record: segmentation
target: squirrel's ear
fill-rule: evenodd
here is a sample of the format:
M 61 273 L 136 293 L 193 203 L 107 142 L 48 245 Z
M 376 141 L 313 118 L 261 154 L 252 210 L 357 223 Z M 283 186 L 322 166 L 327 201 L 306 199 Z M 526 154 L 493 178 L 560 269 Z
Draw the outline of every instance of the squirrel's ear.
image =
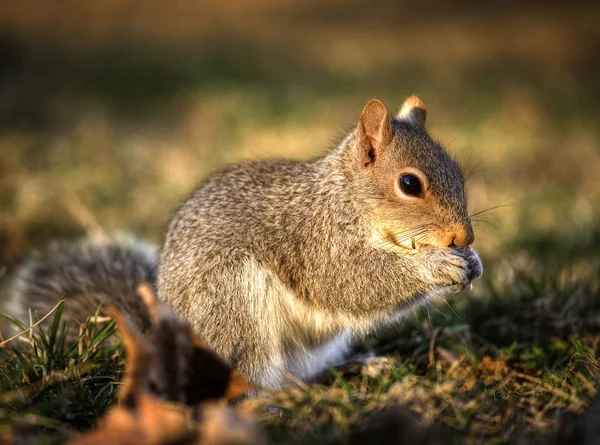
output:
M 413 95 L 406 99 L 403 104 L 397 116 L 396 116 L 398 120 L 406 121 L 416 126 L 425 127 L 426 119 L 426 109 L 424 103 L 417 97 Z
M 391 121 L 386 106 L 380 101 L 376 99 L 371 99 L 364 108 L 360 117 L 357 129 L 357 147 L 361 152 L 365 167 L 374 161 L 379 151 L 389 144 L 392 138 L 392 134 Z

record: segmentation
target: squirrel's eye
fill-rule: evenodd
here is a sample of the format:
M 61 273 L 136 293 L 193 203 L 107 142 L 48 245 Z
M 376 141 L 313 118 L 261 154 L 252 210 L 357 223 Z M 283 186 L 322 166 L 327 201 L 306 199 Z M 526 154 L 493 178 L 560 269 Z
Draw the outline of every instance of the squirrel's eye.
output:
M 407 174 L 400 177 L 400 187 L 403 192 L 408 195 L 413 196 L 420 196 L 422 192 L 422 187 L 421 182 L 418 177 L 410 174 Z

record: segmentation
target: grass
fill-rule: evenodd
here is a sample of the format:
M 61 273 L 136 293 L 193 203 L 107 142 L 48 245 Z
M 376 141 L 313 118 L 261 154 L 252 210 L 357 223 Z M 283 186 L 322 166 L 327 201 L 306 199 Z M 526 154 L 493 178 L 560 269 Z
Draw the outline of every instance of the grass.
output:
M 70 437 L 76 430 L 90 427 L 105 411 L 107 407 L 114 399 L 118 389 L 123 358 L 119 344 L 110 346 L 104 342 L 115 332 L 115 324 L 111 321 L 101 326 L 89 321 L 83 326 L 79 338 L 71 343 L 67 341 L 65 325 L 61 322 L 62 308 L 61 302 L 53 315 L 53 322 L 47 330 L 40 325 L 12 341 L 24 343 L 17 348 L 1 347 L 0 358 L 3 364 L 0 381 L 0 437 L 23 436 L 37 443 L 59 443 Z M 21 332 L 27 329 L 23 323 L 5 314 L 5 318 Z
M 412 431 L 414 443 L 548 443 L 557 439 L 563 420 L 585 412 L 598 391 L 600 347 L 600 206 L 600 129 L 597 6 L 564 7 L 558 4 L 541 8 L 533 2 L 487 8 L 455 1 L 433 7 L 429 2 L 266 2 L 213 4 L 209 11 L 196 2 L 182 2 L 177 10 L 168 2 L 121 1 L 137 13 L 135 22 L 105 2 L 70 3 L 73 15 L 45 0 L 28 9 L 19 4 L 0 10 L 0 267 L 0 292 L 26 252 L 56 238 L 74 238 L 100 227 L 109 232 L 124 229 L 158 242 L 172 211 L 202 177 L 229 162 L 266 157 L 306 158 L 320 153 L 352 126 L 369 97 L 380 97 L 394 110 L 408 94 L 418 93 L 428 107 L 428 128 L 472 174 L 467 184 L 471 212 L 496 208 L 477 217 L 475 248 L 482 253 L 485 273 L 472 290 L 426 305 L 397 326 L 360 341 L 356 352 L 387 356 L 389 361 L 338 373 L 326 384 L 315 384 L 276 394 L 265 403 L 281 408 L 259 414 L 273 443 L 359 443 L 382 433 L 381 443 L 405 437 L 397 430 Z M 48 333 L 35 329 L 18 353 L 0 348 L 0 428 L 41 443 L 59 443 L 75 431 L 91 427 L 115 398 L 123 365 L 121 346 L 99 347 L 109 327 L 89 328 L 77 344 L 69 344 L 61 335 L 58 321 Z

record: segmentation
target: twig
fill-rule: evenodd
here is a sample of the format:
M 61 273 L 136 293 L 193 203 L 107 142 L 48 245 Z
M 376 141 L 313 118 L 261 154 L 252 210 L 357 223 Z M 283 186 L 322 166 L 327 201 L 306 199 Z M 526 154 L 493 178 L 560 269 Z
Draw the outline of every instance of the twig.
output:
M 438 334 L 440 330 L 440 328 L 434 328 L 432 336 L 430 340 L 429 351 L 428 357 L 429 359 L 428 369 L 435 365 L 435 341 Z
M 561 391 L 558 389 L 553 387 L 539 378 L 534 377 L 520 372 L 516 372 L 514 377 L 520 378 L 527 381 L 541 386 L 547 391 L 559 397 L 570 401 L 574 401 L 579 404 L 583 403 L 581 399 L 575 394 L 570 394 L 565 391 Z M 535 388 L 531 389 L 535 391 Z
M 64 203 L 68 211 L 75 220 L 77 220 L 90 236 L 94 238 L 102 238 L 106 236 L 106 232 L 98 222 L 90 210 L 84 206 L 82 202 L 72 190 L 68 188 L 66 191 L 66 196 L 64 200 Z
M 68 369 L 64 372 L 54 371 L 49 374 L 45 377 L 25 387 L 21 387 L 5 393 L 0 396 L 0 402 L 7 404 L 11 404 L 18 401 L 27 402 L 36 397 L 46 388 L 62 383 L 80 375 L 90 373 L 94 366 L 91 362 L 83 362 Z
M 32 329 L 44 321 L 49 315 L 53 313 L 62 302 L 64 302 L 64 299 L 61 299 L 50 311 L 39 320 L 28 328 L 20 332 L 4 341 L 0 342 L 0 348 L 5 346 L 6 344 L 24 334 L 31 331 Z
M 12 411 L 0 408 L 0 418 L 5 419 L 9 419 L 16 423 L 24 421 L 27 425 L 40 427 L 49 428 L 65 433 L 70 437 L 74 436 L 77 433 L 73 429 L 68 427 L 63 423 L 57 420 L 30 413 L 25 414 L 23 417 L 16 417 Z

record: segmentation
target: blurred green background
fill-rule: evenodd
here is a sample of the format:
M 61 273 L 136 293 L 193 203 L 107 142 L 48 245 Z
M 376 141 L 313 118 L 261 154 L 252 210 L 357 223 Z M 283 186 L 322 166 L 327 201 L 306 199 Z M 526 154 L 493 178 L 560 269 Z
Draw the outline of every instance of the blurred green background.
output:
M 306 158 L 322 153 L 352 127 L 366 101 L 378 96 L 394 111 L 408 95 L 418 94 L 428 107 L 428 128 L 472 174 L 467 183 L 472 213 L 500 205 L 476 224 L 476 247 L 488 257 L 504 257 L 510 248 L 569 249 L 594 255 L 600 245 L 600 80 L 600 6 L 537 1 L 341 1 L 291 0 L 265 1 L 122 0 L 80 1 L 27 0 L 2 3 L 0 14 L 0 265 L 14 266 L 24 252 L 53 238 L 78 236 L 99 226 L 108 231 L 123 229 L 158 242 L 172 212 L 203 176 L 229 162 L 267 157 Z

